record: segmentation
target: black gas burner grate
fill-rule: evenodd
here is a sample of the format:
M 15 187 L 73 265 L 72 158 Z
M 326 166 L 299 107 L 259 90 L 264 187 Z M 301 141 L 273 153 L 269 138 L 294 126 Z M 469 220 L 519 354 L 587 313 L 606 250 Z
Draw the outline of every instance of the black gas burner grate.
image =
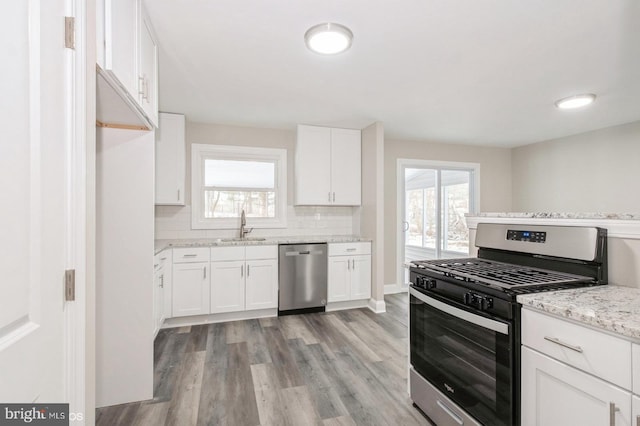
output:
M 505 263 L 476 258 L 467 258 L 463 259 L 442 259 L 414 262 L 418 268 L 435 271 L 446 276 L 470 282 L 475 282 L 493 285 L 506 288 L 511 288 L 527 286 L 574 283 L 592 280 L 588 277 L 558 272 L 548 270 Z

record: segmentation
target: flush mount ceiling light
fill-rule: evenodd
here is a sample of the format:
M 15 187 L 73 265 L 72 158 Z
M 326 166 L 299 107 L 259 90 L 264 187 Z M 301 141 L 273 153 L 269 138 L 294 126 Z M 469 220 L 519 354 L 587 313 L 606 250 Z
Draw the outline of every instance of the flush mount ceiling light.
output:
M 579 95 L 576 95 L 561 99 L 555 102 L 556 106 L 561 109 L 573 109 L 583 107 L 588 105 L 594 102 L 596 95 L 592 94 L 583 94 Z
M 311 27 L 305 34 L 305 43 L 309 49 L 317 53 L 328 55 L 341 53 L 346 50 L 351 46 L 353 35 L 351 31 L 345 26 L 335 23 L 324 23 Z

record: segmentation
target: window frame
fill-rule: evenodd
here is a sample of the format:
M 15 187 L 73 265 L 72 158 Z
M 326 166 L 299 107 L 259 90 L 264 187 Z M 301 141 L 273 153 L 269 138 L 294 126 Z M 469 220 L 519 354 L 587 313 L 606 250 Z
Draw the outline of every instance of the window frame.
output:
M 192 218 L 192 229 L 238 229 L 240 225 L 240 218 L 205 218 L 203 208 L 203 194 L 206 187 L 204 181 L 204 167 L 206 159 L 224 160 L 273 162 L 275 166 L 274 190 L 276 199 L 275 208 L 275 218 L 265 218 L 247 217 L 247 226 L 253 228 L 286 228 L 287 224 L 286 210 L 287 202 L 287 149 L 224 145 L 191 144 L 191 196 Z

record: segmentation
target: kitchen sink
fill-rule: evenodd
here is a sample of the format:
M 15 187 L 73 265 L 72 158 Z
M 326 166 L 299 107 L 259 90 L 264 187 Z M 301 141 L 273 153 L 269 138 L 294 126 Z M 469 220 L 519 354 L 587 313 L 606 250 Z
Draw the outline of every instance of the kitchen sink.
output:
M 231 238 L 221 239 L 222 242 L 240 242 L 244 241 L 248 242 L 265 241 L 266 239 L 267 238 L 257 237 L 247 237 L 245 238 Z

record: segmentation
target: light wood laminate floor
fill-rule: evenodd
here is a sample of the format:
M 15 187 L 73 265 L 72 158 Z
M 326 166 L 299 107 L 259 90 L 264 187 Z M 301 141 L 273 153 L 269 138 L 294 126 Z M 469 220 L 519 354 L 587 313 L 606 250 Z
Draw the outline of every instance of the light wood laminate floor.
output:
M 379 315 L 363 309 L 232 322 L 161 330 L 155 342 L 154 400 L 97 409 L 97 424 L 101 426 L 122 425 L 228 425 L 232 426 L 269 425 L 332 425 L 426 425 L 430 424 L 412 405 L 407 393 L 407 294 L 385 296 L 387 312 Z

